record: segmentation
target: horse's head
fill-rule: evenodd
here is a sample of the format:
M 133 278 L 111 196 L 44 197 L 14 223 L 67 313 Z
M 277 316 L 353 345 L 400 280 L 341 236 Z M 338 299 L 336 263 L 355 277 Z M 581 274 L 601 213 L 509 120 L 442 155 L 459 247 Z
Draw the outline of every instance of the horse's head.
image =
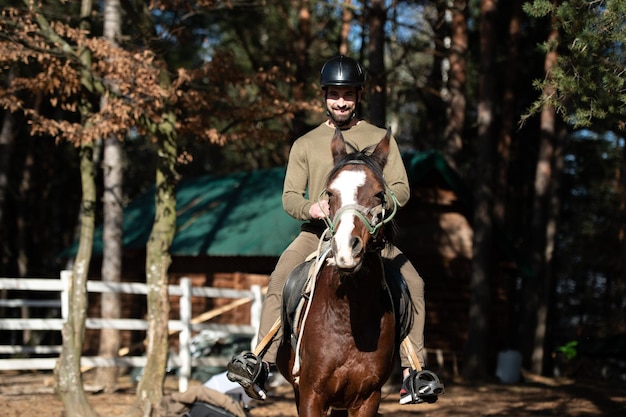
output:
M 329 176 L 326 189 L 329 200 L 329 215 L 326 220 L 330 229 L 332 250 L 336 268 L 349 273 L 358 271 L 362 264 L 364 253 L 376 242 L 380 243 L 383 237 L 382 226 L 394 216 L 385 216 L 386 197 L 388 192 L 382 173 L 387 160 L 391 134 L 390 130 L 373 149 L 369 148 L 358 152 L 348 153 L 341 131 L 337 129 L 331 143 L 332 152 L 335 165 Z M 393 199 L 394 210 L 396 206 L 395 197 L 389 192 Z

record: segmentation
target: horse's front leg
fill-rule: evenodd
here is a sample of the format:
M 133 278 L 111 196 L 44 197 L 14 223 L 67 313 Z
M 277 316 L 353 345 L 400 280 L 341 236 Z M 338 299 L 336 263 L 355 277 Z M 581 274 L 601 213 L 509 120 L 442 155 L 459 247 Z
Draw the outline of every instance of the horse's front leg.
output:
M 325 405 L 322 397 L 313 391 L 303 392 L 300 386 L 300 392 L 299 417 L 325 417 L 328 409 Z
M 348 408 L 348 417 L 374 417 L 379 416 L 378 411 L 381 400 L 381 392 L 379 391 L 371 394 L 369 398 L 362 402 L 360 406 L 356 408 Z

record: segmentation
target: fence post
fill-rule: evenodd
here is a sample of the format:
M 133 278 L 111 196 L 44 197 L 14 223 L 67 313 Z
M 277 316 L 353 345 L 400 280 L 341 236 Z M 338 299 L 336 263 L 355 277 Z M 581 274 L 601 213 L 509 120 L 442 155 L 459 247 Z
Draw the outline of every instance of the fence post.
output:
M 64 323 L 67 322 L 69 315 L 69 288 L 71 280 L 72 274 L 72 270 L 62 270 L 60 276 L 61 281 L 62 285 L 62 289 L 60 294 L 61 304 L 61 316 Z
M 257 343 L 257 336 L 260 323 L 261 310 L 262 306 L 263 298 L 262 289 L 260 285 L 251 285 L 251 291 L 253 294 L 253 299 L 250 305 L 250 325 L 254 327 L 255 333 L 252 338 L 251 343 L 251 351 L 255 350 Z
M 181 294 L 179 305 L 180 313 L 180 319 L 182 324 L 182 328 L 179 334 L 179 356 L 181 365 L 179 377 L 179 392 L 185 392 L 188 388 L 188 383 L 191 372 L 190 338 L 191 330 L 191 326 L 190 322 L 191 318 L 191 279 L 187 277 L 182 277 L 180 280 Z

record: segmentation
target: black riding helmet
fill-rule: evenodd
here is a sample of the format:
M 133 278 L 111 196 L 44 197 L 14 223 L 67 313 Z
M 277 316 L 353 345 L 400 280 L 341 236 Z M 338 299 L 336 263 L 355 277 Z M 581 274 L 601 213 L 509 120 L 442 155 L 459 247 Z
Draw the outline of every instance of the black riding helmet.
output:
M 320 75 L 320 83 L 326 97 L 328 93 L 328 87 L 332 86 L 337 87 L 354 87 L 357 93 L 357 107 L 361 98 L 360 90 L 363 88 L 365 81 L 365 73 L 361 65 L 354 59 L 341 55 L 329 59 L 323 66 Z M 332 119 L 336 126 L 341 128 L 348 127 L 353 119 L 356 117 L 356 112 L 353 112 L 349 118 L 345 120 L 337 120 L 327 107 L 326 112 L 327 116 Z
M 361 65 L 354 59 L 341 55 L 329 59 L 322 67 L 320 77 L 320 83 L 323 90 L 324 90 L 329 86 L 353 86 L 358 89 L 362 89 L 365 82 L 365 73 Z

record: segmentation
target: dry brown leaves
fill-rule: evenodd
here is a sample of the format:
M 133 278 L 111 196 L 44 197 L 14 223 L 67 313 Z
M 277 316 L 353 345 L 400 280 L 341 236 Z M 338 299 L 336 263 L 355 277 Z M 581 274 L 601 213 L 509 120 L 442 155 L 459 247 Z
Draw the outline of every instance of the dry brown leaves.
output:
M 113 136 L 123 140 L 131 130 L 147 136 L 150 129 L 161 122 L 164 112 L 173 110 L 177 117 L 176 127 L 179 136 L 195 138 L 219 144 L 249 138 L 252 133 L 258 142 L 280 139 L 284 128 L 270 129 L 260 127 L 268 121 L 284 127 L 297 111 L 322 111 L 319 103 L 291 102 L 283 93 L 293 82 L 281 68 L 259 69 L 254 76 L 243 76 L 231 53 L 220 51 L 201 67 L 191 70 L 180 68 L 170 73 L 171 84 L 165 87 L 159 82 L 164 65 L 151 50 L 129 50 L 60 21 L 52 21 L 47 25 L 37 24 L 38 12 L 34 6 L 32 10 L 4 9 L 0 15 L 0 69 L 13 75 L 7 86 L 0 87 L 0 106 L 27 115 L 33 134 L 47 135 L 76 144 L 101 138 Z M 170 2 L 153 2 L 155 7 L 166 7 Z M 62 111 L 50 111 L 48 107 Z

